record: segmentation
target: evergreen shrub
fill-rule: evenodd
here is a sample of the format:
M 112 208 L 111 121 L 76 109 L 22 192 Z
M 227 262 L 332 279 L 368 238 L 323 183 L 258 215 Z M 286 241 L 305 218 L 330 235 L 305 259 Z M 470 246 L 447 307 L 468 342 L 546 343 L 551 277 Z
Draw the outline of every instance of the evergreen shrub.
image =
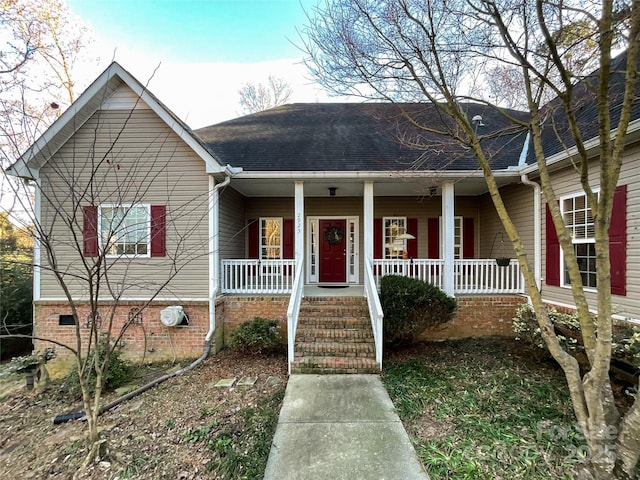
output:
M 419 334 L 428 328 L 451 320 L 456 307 L 456 300 L 437 287 L 421 280 L 402 276 L 391 275 L 382 277 L 380 299 L 384 315 L 384 339 L 386 344 L 393 347 L 409 344 L 414 342 Z

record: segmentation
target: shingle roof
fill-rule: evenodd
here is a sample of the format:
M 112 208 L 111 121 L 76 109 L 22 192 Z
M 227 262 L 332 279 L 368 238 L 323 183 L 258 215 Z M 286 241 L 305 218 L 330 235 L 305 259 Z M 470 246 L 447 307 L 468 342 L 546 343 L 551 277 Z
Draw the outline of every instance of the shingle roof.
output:
M 413 168 L 421 170 L 476 170 L 478 165 L 472 153 L 449 139 L 411 127 L 400 112 L 398 105 L 417 116 L 429 126 L 442 127 L 446 122 L 432 104 L 352 103 L 311 103 L 286 105 L 200 129 L 195 132 L 220 162 L 242 167 L 246 171 L 383 171 Z M 493 154 L 494 169 L 504 169 L 517 164 L 526 134 L 522 129 L 514 130 L 513 124 L 497 111 L 478 104 L 463 105 L 469 117 L 481 115 L 485 126 L 478 127 L 483 134 L 501 133 L 485 140 L 486 149 Z M 527 118 L 527 113 L 508 111 L 519 118 Z
M 576 117 L 583 142 L 597 137 L 599 133 L 598 120 L 597 87 L 599 83 L 599 70 L 589 75 L 581 82 L 574 85 L 571 99 L 576 111 Z M 561 103 L 561 98 L 554 98 L 541 109 L 541 113 L 549 116 L 543 125 L 542 136 L 543 149 L 547 158 L 576 145 L 569 128 L 566 112 Z M 612 60 L 609 91 L 610 115 L 612 128 L 616 127 L 620 119 L 621 105 L 623 100 L 625 75 L 627 56 L 626 52 Z M 640 118 L 640 103 L 636 99 L 631 111 L 631 121 Z M 640 98 L 640 82 L 637 81 L 635 99 Z M 535 162 L 533 152 L 530 152 L 529 162 Z

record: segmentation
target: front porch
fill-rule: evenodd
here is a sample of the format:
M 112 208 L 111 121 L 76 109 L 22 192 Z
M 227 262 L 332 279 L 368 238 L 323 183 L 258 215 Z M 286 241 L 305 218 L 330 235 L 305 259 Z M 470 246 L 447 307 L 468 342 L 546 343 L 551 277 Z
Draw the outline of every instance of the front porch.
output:
M 425 281 L 453 296 L 476 296 L 487 299 L 497 296 L 516 296 L 525 292 L 525 284 L 517 261 L 505 258 L 499 263 L 495 257 L 513 257 L 511 245 L 507 242 L 490 200 L 472 179 L 459 183 L 445 181 L 437 188 L 430 189 L 428 198 L 407 196 L 406 184 L 397 181 L 375 184 L 371 181 L 335 183 L 342 194 L 323 198 L 320 189 L 327 179 L 311 181 L 291 181 L 279 197 L 249 196 L 237 204 L 236 219 L 243 223 L 243 235 L 226 238 L 220 257 L 213 255 L 214 278 L 218 280 L 217 292 L 232 296 L 262 297 L 275 296 L 287 305 L 286 315 L 289 369 L 300 355 L 296 337 L 301 309 L 310 298 L 324 296 L 351 296 L 365 299 L 370 332 L 375 345 L 375 364 L 382 369 L 384 317 L 379 297 L 381 279 L 388 275 L 400 275 Z M 248 194 L 257 187 L 254 182 L 240 183 Z M 302 315 L 303 326 L 309 323 L 308 316 Z M 532 252 L 537 265 L 538 252 Z
M 235 259 L 221 261 L 221 292 L 226 294 L 245 295 L 277 295 L 288 296 L 287 324 L 288 363 L 290 372 L 324 373 L 371 373 L 376 365 L 378 370 L 382 370 L 383 332 L 383 314 L 378 294 L 382 277 L 386 275 L 401 275 L 422 280 L 443 288 L 444 284 L 445 261 L 441 259 L 374 259 L 371 264 L 365 266 L 365 285 L 339 285 L 303 284 L 304 272 L 303 263 L 292 260 L 271 260 Z M 345 331 L 356 335 L 356 344 L 349 346 L 336 342 L 326 343 L 325 334 L 319 334 L 316 345 L 312 345 L 308 331 L 304 338 L 297 338 L 302 306 L 306 299 L 319 299 L 325 297 L 362 299 L 366 315 L 358 326 L 361 333 Z M 487 296 L 509 294 L 520 294 L 524 292 L 524 282 L 517 261 L 511 260 L 505 265 L 493 259 L 458 259 L 453 262 L 453 282 L 454 294 L 481 295 Z M 327 319 L 322 309 L 307 309 L 303 316 L 305 325 L 318 323 L 330 332 L 345 327 L 338 317 Z M 372 359 L 368 347 L 364 347 L 361 339 L 371 336 Z M 370 322 L 369 333 L 362 331 L 366 324 L 366 317 Z M 366 349 L 360 352 L 360 344 Z

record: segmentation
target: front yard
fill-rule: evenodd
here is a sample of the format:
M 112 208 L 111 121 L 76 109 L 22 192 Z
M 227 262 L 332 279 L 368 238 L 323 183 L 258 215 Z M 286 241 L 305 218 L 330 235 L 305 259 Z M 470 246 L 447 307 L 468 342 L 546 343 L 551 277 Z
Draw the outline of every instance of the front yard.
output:
M 230 351 L 225 351 L 207 359 L 201 366 L 183 376 L 174 378 L 121 405 L 101 417 L 103 436 L 107 441 L 107 450 L 100 461 L 91 466 L 82 479 L 149 479 L 186 480 L 236 478 L 230 471 L 242 472 L 245 478 L 258 479 L 262 478 L 287 379 L 286 360 L 284 355 L 272 357 L 246 357 Z M 58 381 L 42 394 L 19 389 L 3 397 L 0 383 L 0 470 L 5 478 L 21 479 L 72 478 L 87 452 L 84 436 L 84 422 L 74 421 L 55 426 L 52 421 L 55 415 L 81 409 L 78 402 L 70 399 Z M 213 387 L 220 379 L 258 377 L 254 386 L 225 388 Z M 283 382 L 271 386 L 264 384 L 269 376 L 278 376 Z M 139 374 L 144 375 L 149 370 L 141 369 Z M 109 394 L 108 400 L 118 395 Z M 149 380 L 140 379 L 140 385 Z
M 424 465 L 433 479 L 572 479 L 572 470 L 588 453 L 576 424 L 563 374 L 553 361 L 536 359 L 537 352 L 512 339 L 484 338 L 425 344 L 391 355 L 385 365 L 384 383 Z M 623 387 L 616 391 L 623 406 L 633 400 Z
M 513 340 L 502 338 L 481 339 L 422 344 L 387 357 L 383 380 L 423 463 L 433 479 L 570 479 L 572 469 L 586 453 L 574 424 L 574 419 L 562 374 L 552 362 L 538 361 L 527 347 Z M 286 359 L 283 355 L 272 357 L 248 357 L 224 350 L 193 371 L 171 380 L 125 403 L 102 417 L 103 434 L 109 445 L 104 457 L 81 478 L 101 479 L 167 479 L 174 480 L 262 478 L 270 444 L 286 384 Z M 19 389 L 4 397 L 0 391 L 0 469 L 8 479 L 72 478 L 86 451 L 83 439 L 83 423 L 77 420 L 54 427 L 52 417 L 79 407 L 55 383 L 47 392 L 40 394 Z M 214 388 L 214 384 L 220 379 L 255 375 L 258 379 L 253 387 Z M 284 382 L 273 386 L 264 385 L 268 376 L 279 376 Z M 631 397 L 620 390 L 620 399 L 630 401 Z

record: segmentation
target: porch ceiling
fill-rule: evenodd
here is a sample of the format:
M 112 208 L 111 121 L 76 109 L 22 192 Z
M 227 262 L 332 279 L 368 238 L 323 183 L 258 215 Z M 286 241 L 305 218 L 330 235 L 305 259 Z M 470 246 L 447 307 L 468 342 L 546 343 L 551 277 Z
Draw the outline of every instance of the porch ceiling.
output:
M 449 178 L 439 175 L 417 178 L 397 178 L 391 174 L 385 178 L 366 179 L 350 178 L 334 178 L 326 176 L 307 178 L 303 175 L 297 178 L 293 174 L 288 178 L 279 178 L 271 176 L 264 178 L 249 178 L 241 174 L 232 178 L 231 186 L 247 197 L 293 197 L 295 181 L 300 180 L 304 182 L 304 197 L 329 197 L 329 187 L 336 187 L 336 197 L 363 197 L 365 179 L 374 181 L 374 196 L 429 196 L 431 187 L 437 187 L 436 195 L 441 195 L 441 185 L 446 181 L 453 181 L 455 185 L 455 194 L 463 196 L 477 196 L 487 192 L 485 180 L 480 174 L 463 178 Z M 497 177 L 498 186 L 502 186 L 519 182 L 519 175 L 510 171 L 508 175 L 501 175 Z

